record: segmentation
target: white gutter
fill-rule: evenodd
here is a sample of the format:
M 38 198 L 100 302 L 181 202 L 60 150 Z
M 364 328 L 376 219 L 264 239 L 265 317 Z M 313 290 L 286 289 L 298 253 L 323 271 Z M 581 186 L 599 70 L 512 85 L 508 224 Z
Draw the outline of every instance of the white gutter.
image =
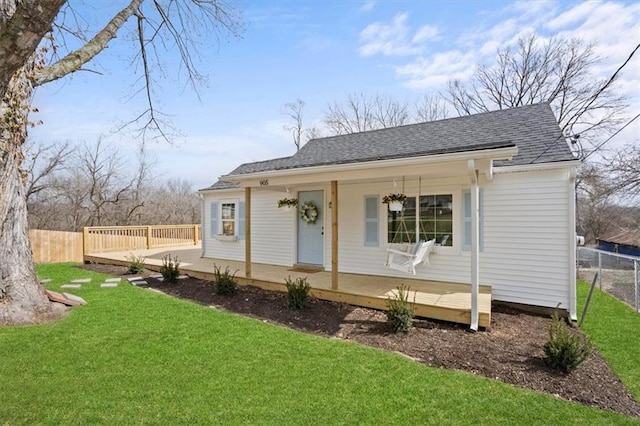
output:
M 470 159 L 467 164 L 470 180 L 472 185 L 471 192 L 471 260 L 470 265 L 471 287 L 471 320 L 470 329 L 474 331 L 478 331 L 479 315 L 478 305 L 479 293 L 479 197 L 478 174 L 474 160 Z
M 357 162 L 344 164 L 333 164 L 317 166 L 303 167 L 280 170 L 269 170 L 261 172 L 233 175 L 222 175 L 219 179 L 226 182 L 239 182 L 247 180 L 266 178 L 292 176 L 317 173 L 333 173 L 347 171 L 356 171 L 375 168 L 384 168 L 398 166 L 406 166 L 424 164 L 430 164 L 447 162 L 464 161 L 471 159 L 480 160 L 480 159 L 503 160 L 509 160 L 518 153 L 517 147 L 511 147 L 472 151 L 467 151 L 455 153 L 393 159 L 372 161 Z
M 517 172 L 534 171 L 548 170 L 555 169 L 564 169 L 568 167 L 577 167 L 582 164 L 582 160 L 568 160 L 570 161 L 565 161 L 549 163 L 525 164 L 521 165 L 505 166 L 500 166 L 494 165 L 493 169 L 493 173 L 496 174 Z
M 576 212 L 575 183 L 576 179 L 576 169 L 572 168 L 569 173 L 568 185 L 569 201 L 568 233 L 569 255 L 569 314 L 572 321 L 577 321 L 576 283 L 577 253 Z

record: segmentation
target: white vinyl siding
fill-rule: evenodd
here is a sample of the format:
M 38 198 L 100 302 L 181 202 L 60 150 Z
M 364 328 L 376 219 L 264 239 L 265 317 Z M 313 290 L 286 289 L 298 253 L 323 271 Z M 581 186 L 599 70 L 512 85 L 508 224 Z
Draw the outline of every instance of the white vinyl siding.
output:
M 492 285 L 493 299 L 554 308 L 559 304 L 562 309 L 569 308 L 570 268 L 570 251 L 574 249 L 568 221 L 572 190 L 567 169 L 504 173 L 495 172 L 492 182 L 481 176 L 482 251 L 479 256 L 480 284 Z M 387 208 L 379 202 L 381 195 L 399 191 L 391 182 L 382 182 L 339 184 L 338 190 L 339 218 L 339 272 L 406 277 L 408 286 L 413 278 L 451 282 L 470 283 L 470 252 L 464 250 L 464 192 L 470 187 L 467 176 L 436 182 L 423 179 L 421 185 L 408 179 L 403 189 L 408 196 L 435 194 L 452 194 L 452 220 L 453 234 L 451 247 L 439 247 L 430 256 L 430 266 L 419 266 L 417 277 L 412 277 L 384 267 L 386 260 Z M 276 207 L 283 194 L 275 191 L 253 190 L 252 195 L 252 262 L 289 266 L 295 263 L 297 212 L 286 212 Z M 212 230 L 205 233 L 205 257 L 238 260 L 244 260 L 244 241 L 224 242 L 214 239 Z M 211 217 L 211 207 L 228 198 L 244 199 L 244 191 L 212 193 L 205 195 L 205 217 Z M 330 211 L 327 200 L 321 208 L 324 214 L 325 269 L 330 270 L 331 248 Z M 376 196 L 378 209 L 378 245 L 372 245 L 374 232 L 366 224 L 374 224 L 373 205 Z M 328 187 L 314 186 L 311 190 L 324 189 L 328 194 Z
M 253 190 L 252 195 L 252 211 L 251 216 L 252 224 L 252 262 L 289 266 L 293 264 L 296 210 L 288 212 L 277 208 L 277 200 L 283 196 L 276 192 L 259 191 Z M 211 218 L 207 222 L 211 228 L 203 237 L 204 257 L 244 261 L 245 206 L 243 191 L 221 191 L 205 194 L 205 208 L 204 217 Z M 219 233 L 219 214 L 220 204 L 232 199 L 237 200 L 236 217 L 237 215 L 237 241 L 220 241 L 215 237 Z

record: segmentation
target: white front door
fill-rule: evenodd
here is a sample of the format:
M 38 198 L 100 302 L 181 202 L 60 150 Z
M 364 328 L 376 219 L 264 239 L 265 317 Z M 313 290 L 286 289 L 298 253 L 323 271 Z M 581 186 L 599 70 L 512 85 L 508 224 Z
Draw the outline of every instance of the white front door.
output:
M 318 191 L 300 191 L 298 194 L 298 214 L 297 263 L 316 265 L 323 265 L 324 255 L 323 256 L 324 246 L 324 190 Z M 314 223 L 306 222 L 302 217 L 301 212 L 306 202 L 311 202 L 316 207 L 318 214 Z M 307 216 L 311 216 L 312 212 L 307 209 Z

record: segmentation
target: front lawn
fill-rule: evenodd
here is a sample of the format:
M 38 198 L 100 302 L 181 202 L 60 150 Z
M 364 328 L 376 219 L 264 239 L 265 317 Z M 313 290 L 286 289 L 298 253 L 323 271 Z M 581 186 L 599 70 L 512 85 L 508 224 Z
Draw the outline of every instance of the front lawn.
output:
M 639 424 L 638 420 L 560 400 L 469 374 L 426 367 L 403 357 L 339 340 L 316 337 L 176 299 L 124 284 L 114 289 L 100 289 L 99 284 L 106 276 L 57 264 L 39 266 L 39 276 L 55 279 L 49 287 L 54 289 L 74 278 L 93 277 L 93 282 L 74 292 L 88 300 L 88 305 L 74 309 L 68 317 L 49 325 L 0 329 L 0 421 L 7 424 L 130 423 L 174 424 L 580 424 Z
M 616 299 L 610 295 L 595 288 L 582 328 L 590 338 L 618 376 L 629 389 L 636 399 L 640 400 L 640 316 L 632 308 Z M 578 305 L 582 310 L 588 294 L 590 283 L 578 281 Z

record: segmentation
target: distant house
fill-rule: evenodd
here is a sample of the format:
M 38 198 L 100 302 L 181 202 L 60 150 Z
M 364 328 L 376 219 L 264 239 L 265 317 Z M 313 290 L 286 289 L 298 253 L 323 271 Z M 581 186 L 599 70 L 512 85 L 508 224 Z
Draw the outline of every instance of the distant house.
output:
M 597 248 L 604 251 L 621 254 L 640 257 L 640 229 L 622 229 L 608 234 L 597 239 Z
M 468 116 L 311 140 L 293 156 L 243 164 L 203 191 L 203 257 L 288 266 L 304 264 L 344 273 L 413 278 L 467 284 L 472 295 L 477 293 L 478 283 L 492 286 L 493 300 L 568 310 L 572 319 L 576 317 L 576 250 L 574 180 L 579 163 L 572 154 L 549 105 L 545 103 Z M 435 250 L 429 254 L 429 262 L 417 265 L 416 276 L 387 267 L 388 249 L 419 240 L 435 240 Z M 382 198 L 392 193 L 403 193 L 407 196 L 402 213 L 389 211 Z M 277 205 L 282 198 L 297 198 L 297 213 L 285 213 Z

